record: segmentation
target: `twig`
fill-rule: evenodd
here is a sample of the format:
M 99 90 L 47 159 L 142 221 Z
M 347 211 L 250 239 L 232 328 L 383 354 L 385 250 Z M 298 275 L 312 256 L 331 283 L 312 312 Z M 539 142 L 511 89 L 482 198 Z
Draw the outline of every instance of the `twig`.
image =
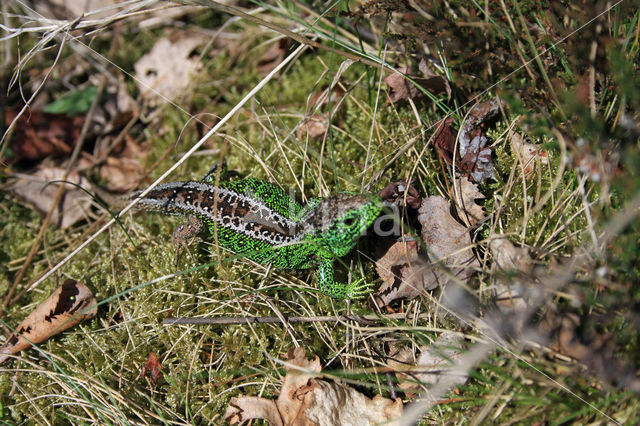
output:
M 268 323 L 283 323 L 282 319 L 278 317 L 227 317 L 205 318 L 193 318 L 177 317 L 175 318 L 166 318 L 162 320 L 162 325 L 232 325 L 245 324 Z M 404 319 L 411 316 L 404 313 L 397 313 L 388 315 L 366 315 L 362 316 L 354 315 L 322 316 L 300 317 L 301 316 L 289 317 L 282 317 L 288 323 L 303 323 L 353 321 L 364 324 L 378 323 L 387 320 L 393 320 Z M 428 313 L 419 314 L 417 318 L 427 318 L 432 314 Z

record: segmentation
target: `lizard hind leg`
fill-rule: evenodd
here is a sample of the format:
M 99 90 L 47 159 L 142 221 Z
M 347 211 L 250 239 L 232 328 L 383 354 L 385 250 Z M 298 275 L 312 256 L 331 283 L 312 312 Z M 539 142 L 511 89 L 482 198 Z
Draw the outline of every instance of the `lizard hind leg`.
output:
M 189 244 L 196 240 L 198 234 L 203 230 L 203 223 L 199 218 L 193 215 L 188 215 L 186 222 L 178 226 L 174 231 L 172 237 L 172 243 L 174 243 L 176 264 L 177 264 L 180 248 L 184 247 L 190 255 Z

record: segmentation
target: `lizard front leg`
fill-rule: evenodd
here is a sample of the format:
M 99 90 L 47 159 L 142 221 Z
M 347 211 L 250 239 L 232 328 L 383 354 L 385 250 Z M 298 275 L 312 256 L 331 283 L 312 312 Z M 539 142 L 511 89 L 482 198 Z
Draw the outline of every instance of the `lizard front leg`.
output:
M 335 259 L 327 257 L 323 258 L 319 264 L 318 273 L 318 284 L 320 291 L 334 298 L 341 299 L 356 299 L 364 297 L 367 294 L 371 292 L 370 284 L 364 283 L 363 285 L 364 278 L 360 279 L 349 284 L 345 284 L 334 281 L 334 269 L 333 260 Z
M 188 215 L 186 222 L 178 226 L 174 231 L 172 237 L 172 241 L 175 247 L 176 263 L 178 258 L 178 254 L 180 247 L 185 247 L 189 253 L 189 249 L 188 246 L 202 230 L 203 226 L 203 222 L 195 215 Z

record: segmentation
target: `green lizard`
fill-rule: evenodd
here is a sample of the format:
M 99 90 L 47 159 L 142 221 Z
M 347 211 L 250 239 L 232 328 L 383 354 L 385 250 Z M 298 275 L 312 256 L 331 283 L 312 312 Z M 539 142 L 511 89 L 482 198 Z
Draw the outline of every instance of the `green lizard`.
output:
M 187 222 L 174 231 L 174 243 L 184 242 L 188 237 L 201 231 L 204 225 L 211 236 L 217 236 L 217 241 L 220 246 L 261 264 L 270 264 L 277 268 L 288 269 L 306 269 L 318 266 L 319 289 L 331 297 L 347 299 L 360 297 L 369 292 L 370 288 L 359 280 L 350 284 L 339 283 L 334 280 L 334 260 L 345 255 L 353 249 L 359 236 L 370 226 L 380 213 L 382 206 L 381 198 L 376 195 L 365 195 L 341 194 L 321 199 L 313 199 L 303 207 L 277 186 L 258 178 L 248 178 L 232 181 L 224 180 L 215 185 L 215 168 L 200 181 L 170 182 L 156 187 L 138 201 L 138 208 L 170 214 L 187 216 Z M 141 192 L 130 194 L 129 199 L 137 198 Z

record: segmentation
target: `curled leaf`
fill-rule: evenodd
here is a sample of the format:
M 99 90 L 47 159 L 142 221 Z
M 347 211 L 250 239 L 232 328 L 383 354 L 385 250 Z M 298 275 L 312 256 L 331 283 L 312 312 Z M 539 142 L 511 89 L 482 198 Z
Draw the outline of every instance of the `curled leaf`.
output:
M 453 218 L 450 213 L 450 203 L 442 197 L 432 196 L 424 200 L 419 212 L 418 220 L 422 225 L 422 238 L 429 250 L 429 255 L 432 261 L 440 261 L 459 279 L 465 281 L 472 275 L 475 269 L 479 269 L 480 265 L 473 251 L 469 230 Z M 446 281 L 448 277 L 440 277 Z
M 416 101 L 428 98 L 423 89 L 435 95 L 446 93 L 448 100 L 451 96 L 451 87 L 446 79 L 430 70 L 423 58 L 418 66 L 422 75 L 413 75 L 408 67 L 398 67 L 396 72 L 386 77 L 383 81 L 389 86 L 388 97 L 388 103 L 395 103 L 411 99 Z
M 475 201 L 479 199 L 484 199 L 485 197 L 478 189 L 477 184 L 471 183 L 467 177 L 463 176 L 455 180 L 456 186 L 455 195 L 455 199 L 458 216 L 469 226 L 474 225 L 485 218 L 484 210 L 482 206 L 478 205 Z
M 53 294 L 43 302 L 28 316 L 18 326 L 15 332 L 11 334 L 0 350 L 0 364 L 4 362 L 11 354 L 15 354 L 29 347 L 33 344 L 38 344 L 63 331 L 95 316 L 97 312 L 97 302 L 89 288 L 83 284 L 74 280 L 67 279 L 62 286 L 55 290 Z
M 293 366 L 288 369 L 280 395 L 276 401 L 261 398 L 244 396 L 232 398 L 224 416 L 227 421 L 234 424 L 257 418 L 266 419 L 272 426 L 313 425 L 359 425 L 390 424 L 402 415 L 403 406 L 400 398 L 394 401 L 378 396 L 370 399 L 354 389 L 339 382 L 331 382 L 315 378 L 321 369 L 317 355 L 312 361 L 307 359 L 303 348 L 299 347 L 289 351 L 288 361 Z
M 404 181 L 399 181 L 388 184 L 379 194 L 383 201 L 400 205 L 400 206 L 405 207 L 408 205 L 416 210 L 420 207 L 422 200 L 418 191 L 412 184 L 408 184 Z
M 60 183 L 48 183 L 57 180 L 65 179 L 65 169 L 53 167 L 39 167 L 35 172 L 28 176 L 22 176 L 11 183 L 9 190 L 22 201 L 30 206 L 43 215 L 47 214 L 56 196 Z M 51 222 L 57 224 L 62 229 L 67 229 L 75 223 L 87 217 L 92 202 L 86 193 L 71 185 L 66 185 L 64 197 L 60 201 L 61 205 L 55 209 L 51 218 Z M 74 183 L 86 189 L 91 188 L 90 182 L 75 171 L 71 171 L 66 177 L 66 181 Z
M 487 145 L 487 139 L 483 134 L 482 127 L 489 120 L 498 115 L 501 109 L 504 108 L 504 103 L 500 98 L 496 97 L 485 102 L 475 105 L 469 112 L 460 129 L 458 142 L 461 161 L 460 169 L 469 174 L 477 182 L 482 183 L 488 178 L 496 179 L 494 168 L 491 156 L 492 151 Z
M 140 376 L 145 377 L 149 372 L 150 376 L 151 385 L 155 385 L 157 381 L 162 375 L 162 367 L 155 353 L 154 352 L 150 352 L 147 359 L 143 365 L 141 369 Z
M 438 285 L 436 276 L 425 255 L 420 252 L 417 241 L 408 241 L 404 240 L 392 245 L 384 255 L 376 261 L 376 270 L 384 283 L 375 294 L 374 299 L 379 307 L 385 306 L 395 299 L 402 298 L 412 299 L 418 296 L 424 291 L 435 289 Z
M 548 164 L 548 160 L 547 153 L 542 150 L 539 146 L 526 142 L 522 135 L 516 133 L 512 133 L 510 139 L 512 152 L 514 152 L 522 166 L 525 176 L 529 176 L 535 169 L 536 165 L 544 165 Z

